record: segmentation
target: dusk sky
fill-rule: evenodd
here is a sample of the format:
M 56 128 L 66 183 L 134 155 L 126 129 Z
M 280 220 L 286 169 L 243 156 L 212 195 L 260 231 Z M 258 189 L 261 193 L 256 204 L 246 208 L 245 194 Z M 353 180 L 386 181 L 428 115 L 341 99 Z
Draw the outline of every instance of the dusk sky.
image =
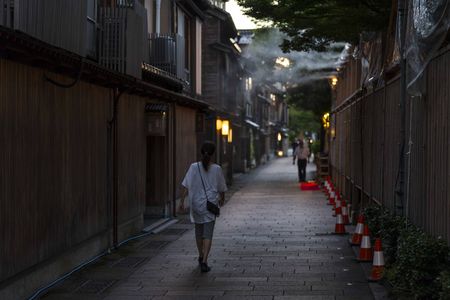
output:
M 243 14 L 240 7 L 236 2 L 235 0 L 230 0 L 230 1 L 226 3 L 226 10 L 232 15 L 235 25 L 237 29 L 253 29 L 257 27 L 255 23 L 248 17 Z

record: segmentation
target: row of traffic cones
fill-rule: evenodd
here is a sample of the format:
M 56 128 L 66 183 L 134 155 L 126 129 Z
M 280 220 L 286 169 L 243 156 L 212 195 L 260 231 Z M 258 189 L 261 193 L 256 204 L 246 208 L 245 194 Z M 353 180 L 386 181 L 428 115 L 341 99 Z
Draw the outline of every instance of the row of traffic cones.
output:
M 365 224 L 364 215 L 361 214 L 358 218 L 358 222 L 354 233 L 350 242 L 354 246 L 360 246 L 360 249 L 358 257 L 358 261 L 364 262 L 368 262 L 372 261 L 372 268 L 371 275 L 369 279 L 371 281 L 376 281 L 380 280 L 383 276 L 384 269 L 385 263 L 382 248 L 381 238 L 376 238 L 373 249 L 371 245 L 370 232 L 367 224 Z
M 369 281 L 377 281 L 381 279 L 383 275 L 385 262 L 384 261 L 384 255 L 382 249 L 381 239 L 376 237 L 373 249 L 372 250 L 369 227 L 365 222 L 364 215 L 360 214 L 358 218 L 357 225 L 351 239 L 349 241 L 352 246 L 359 246 L 360 248 L 357 260 L 361 262 L 368 262 L 372 261 L 373 263 L 371 274 Z M 351 205 L 346 203 L 329 178 L 327 178 L 324 183 L 324 191 L 328 199 L 328 205 L 332 205 L 336 219 L 335 234 L 346 234 L 345 225 L 352 223 L 352 213 L 349 217 L 349 211 L 351 214 Z

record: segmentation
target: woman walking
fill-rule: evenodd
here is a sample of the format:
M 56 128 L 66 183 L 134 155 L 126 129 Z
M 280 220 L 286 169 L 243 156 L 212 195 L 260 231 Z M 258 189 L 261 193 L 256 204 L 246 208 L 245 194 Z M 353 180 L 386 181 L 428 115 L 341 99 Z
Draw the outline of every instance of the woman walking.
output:
M 202 146 L 201 151 L 202 157 L 201 162 L 192 163 L 182 183 L 184 188 L 179 209 L 184 212 L 184 202 L 187 194 L 189 198 L 190 216 L 191 222 L 195 223 L 195 230 L 196 242 L 199 255 L 198 261 L 202 272 L 207 272 L 211 270 L 207 262 L 211 247 L 213 234 L 218 207 L 224 205 L 224 198 L 227 188 L 221 167 L 211 162 L 211 159 L 215 151 L 215 145 L 211 142 L 205 142 Z

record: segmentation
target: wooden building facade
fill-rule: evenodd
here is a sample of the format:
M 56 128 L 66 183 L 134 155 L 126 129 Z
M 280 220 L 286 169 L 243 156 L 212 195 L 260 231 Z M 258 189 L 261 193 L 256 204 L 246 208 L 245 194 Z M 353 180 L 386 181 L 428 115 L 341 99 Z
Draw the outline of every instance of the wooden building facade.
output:
M 228 183 L 231 183 L 235 167 L 240 171 L 242 146 L 240 132 L 242 125 L 241 117 L 243 109 L 241 104 L 243 83 L 241 76 L 241 68 L 239 60 L 240 51 L 234 40 L 238 34 L 230 14 L 224 10 L 224 1 L 217 1 L 206 11 L 202 37 L 203 45 L 202 55 L 203 59 L 202 74 L 203 100 L 211 106 L 206 119 L 207 134 L 205 138 L 216 143 L 216 162 L 221 165 Z M 222 121 L 226 121 L 231 132 L 223 135 L 221 129 L 216 126 Z
M 162 24 L 156 26 L 152 16 L 146 14 L 156 7 L 155 1 L 83 1 L 75 8 L 64 1 L 48 2 L 28 7 L 14 5 L 17 1 L 2 1 L 0 5 L 0 131 L 0 188 L 1 192 L 0 211 L 0 299 L 22 299 L 89 259 L 116 247 L 123 241 L 142 230 L 145 215 L 173 216 L 182 176 L 197 155 L 198 118 L 208 106 L 198 98 L 201 93 L 201 46 L 202 12 L 209 4 L 205 1 L 162 1 L 170 6 L 160 11 Z M 173 61 L 165 65 L 159 49 L 169 49 L 171 42 L 164 38 L 152 44 L 152 32 L 147 30 L 157 28 L 181 35 L 171 40 L 180 44 L 178 49 L 175 44 Z M 36 33 L 24 27 L 19 27 L 21 14 L 35 16 L 36 24 L 46 27 L 59 26 L 58 35 L 47 35 L 50 31 Z M 69 16 L 64 24 L 56 17 L 44 24 L 40 14 L 44 8 L 62 16 Z M 94 33 L 95 43 L 91 50 L 84 42 Z M 97 24 L 93 33 L 89 28 L 92 23 Z M 62 34 L 74 30 L 80 35 Z M 168 16 L 165 11 L 177 14 Z M 181 31 L 181 22 L 186 30 Z M 131 50 L 137 53 L 130 57 Z

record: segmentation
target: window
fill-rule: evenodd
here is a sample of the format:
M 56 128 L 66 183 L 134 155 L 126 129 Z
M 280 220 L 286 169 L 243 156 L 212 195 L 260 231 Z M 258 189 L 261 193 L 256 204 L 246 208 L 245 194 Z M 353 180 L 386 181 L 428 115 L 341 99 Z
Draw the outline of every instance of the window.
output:
M 249 77 L 245 79 L 245 87 L 246 91 L 250 91 L 252 88 L 252 79 L 253 78 Z

